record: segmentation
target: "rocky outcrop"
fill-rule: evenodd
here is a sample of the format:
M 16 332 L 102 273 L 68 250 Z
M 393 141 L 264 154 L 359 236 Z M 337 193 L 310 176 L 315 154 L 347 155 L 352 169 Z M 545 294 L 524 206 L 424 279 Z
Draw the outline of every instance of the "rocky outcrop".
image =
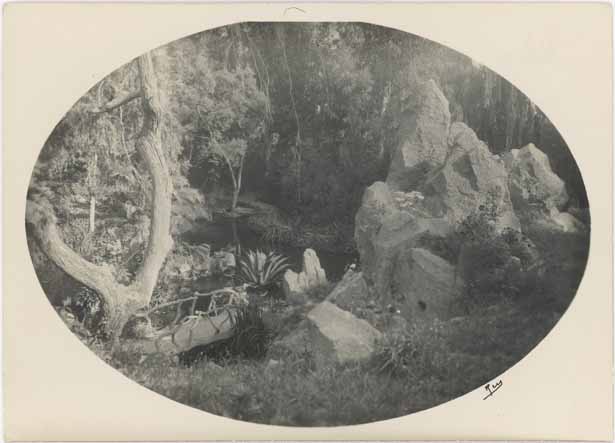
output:
M 376 343 L 383 335 L 366 321 L 356 317 L 349 312 L 341 309 L 328 301 L 324 301 L 313 308 L 291 333 L 274 341 L 269 350 L 269 357 L 282 359 L 286 354 L 300 352 L 311 355 L 316 365 L 321 366 L 333 363 L 344 363 L 361 361 L 369 358 L 374 351 Z
M 325 270 L 321 267 L 319 259 L 315 251 L 311 249 L 305 249 L 303 256 L 302 272 L 297 273 L 291 270 L 287 270 L 284 275 L 282 281 L 282 285 L 284 293 L 288 301 L 292 303 L 301 303 L 305 302 L 305 293 L 310 290 L 327 284 L 327 280 Z
M 364 279 L 385 302 L 402 305 L 406 315 L 425 317 L 445 316 L 447 306 L 462 285 L 453 285 L 454 266 L 424 249 L 417 249 L 421 238 L 427 236 L 443 238 L 467 217 L 487 207 L 495 213 L 495 227 L 499 232 L 506 228 L 519 229 L 520 223 L 515 213 L 508 188 L 508 175 L 504 162 L 490 151 L 469 127 L 459 122 L 451 124 L 448 103 L 433 81 L 429 82 L 415 117 L 411 132 L 403 134 L 406 139 L 399 145 L 391 165 L 387 182 L 376 182 L 365 191 L 361 206 L 355 218 L 355 240 L 360 254 Z
M 420 187 L 425 199 L 424 203 L 430 214 L 446 218 L 453 227 L 475 211 L 482 205 L 489 204 L 497 208 L 496 226 L 500 230 L 507 228 L 519 229 L 519 222 L 513 208 L 508 189 L 508 175 L 503 161 L 497 156 L 491 153 L 486 144 L 479 140 L 474 131 L 462 123 L 456 122 L 451 127 L 448 139 L 448 153 L 443 163 L 430 173 Z
M 451 121 L 451 115 L 449 109 L 449 103 L 434 81 L 430 79 L 427 83 L 419 100 L 420 102 L 417 112 L 411 115 L 406 123 L 400 130 L 402 142 L 399 147 L 395 150 L 388 176 L 386 180 L 391 189 L 405 191 L 415 188 L 423 179 L 426 173 L 443 162 L 448 151 L 447 138 Z
M 568 200 L 564 183 L 551 169 L 547 156 L 531 144 L 501 157 L 493 154 L 468 126 L 460 122 L 451 123 L 447 100 L 432 81 L 427 83 L 419 105 L 406 126 L 400 128 L 401 142 L 394 153 L 386 182 L 377 182 L 367 188 L 355 220 L 355 239 L 361 260 L 363 278 L 370 290 L 384 304 L 389 303 L 399 306 L 406 319 L 446 318 L 449 314 L 449 307 L 464 286 L 456 272 L 456 266 L 426 249 L 423 238 L 444 238 L 470 216 L 485 214 L 495 233 L 504 233 L 519 232 L 537 224 L 553 229 L 572 231 L 583 229 L 583 224 L 569 213 L 561 212 Z M 505 267 L 512 273 L 528 268 L 538 261 L 533 248 L 518 242 L 519 256 Z
M 549 159 L 542 151 L 532 144 L 530 144 L 520 149 L 514 149 L 506 153 L 503 157 L 508 173 L 508 183 L 514 208 L 521 221 L 524 231 L 530 231 L 535 228 L 554 229 L 566 232 L 574 232 L 584 230 L 584 225 L 571 214 L 561 211 L 568 201 L 568 196 L 564 182 L 552 171 Z
M 341 309 L 329 302 L 325 301 L 316 306 L 308 315 L 308 319 L 316 326 L 321 334 L 332 344 L 335 354 L 336 359 L 342 363 L 350 361 L 355 361 L 364 359 L 370 356 L 373 351 L 376 341 L 381 338 L 381 334 L 364 320 L 358 319 L 348 312 Z
M 361 260 L 363 275 L 369 285 L 373 286 L 377 294 L 384 294 L 390 292 L 392 281 L 392 275 L 397 258 L 406 251 L 413 247 L 422 234 L 429 233 L 433 235 L 442 236 L 446 235 L 451 228 L 445 217 L 435 217 L 427 214 L 421 206 L 401 208 L 398 202 L 394 198 L 387 184 L 382 182 L 377 182 L 365 190 L 361 206 L 355 218 L 355 239 Z

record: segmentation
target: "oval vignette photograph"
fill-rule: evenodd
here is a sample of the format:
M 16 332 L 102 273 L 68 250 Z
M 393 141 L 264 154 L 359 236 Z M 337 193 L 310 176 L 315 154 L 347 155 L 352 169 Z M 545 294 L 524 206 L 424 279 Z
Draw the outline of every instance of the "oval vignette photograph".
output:
M 501 375 L 524 358 L 552 330 L 572 302 L 584 273 L 589 250 L 590 210 L 582 176 L 568 146 L 549 118 L 509 81 L 467 56 L 420 36 L 372 24 L 349 22 L 245 22 L 204 31 L 172 42 L 139 56 L 96 83 L 66 112 L 47 139 L 34 166 L 28 192 L 25 219 L 28 246 L 36 274 L 51 306 L 70 332 L 105 363 L 150 390 L 182 404 L 235 420 L 283 426 L 340 426 L 368 423 L 407 415 L 446 403 L 474 390 L 486 399 L 507 388 Z

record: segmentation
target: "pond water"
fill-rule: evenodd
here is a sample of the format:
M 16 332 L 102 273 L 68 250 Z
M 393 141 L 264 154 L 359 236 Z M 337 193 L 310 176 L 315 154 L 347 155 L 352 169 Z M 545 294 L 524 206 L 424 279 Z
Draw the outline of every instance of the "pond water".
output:
M 303 253 L 305 248 L 292 246 L 284 244 L 272 244 L 267 242 L 258 234 L 248 227 L 241 219 L 236 220 L 224 220 L 204 221 L 194 230 L 184 235 L 185 241 L 195 244 L 205 243 L 210 245 L 212 251 L 217 251 L 223 249 L 234 249 L 238 242 L 243 251 L 250 249 L 254 250 L 259 249 L 266 251 L 274 251 L 282 254 L 289 259 L 292 269 L 297 272 L 301 270 Z M 340 253 L 334 253 L 313 248 L 316 252 L 329 281 L 337 281 L 341 279 L 347 266 L 357 260 L 356 254 Z

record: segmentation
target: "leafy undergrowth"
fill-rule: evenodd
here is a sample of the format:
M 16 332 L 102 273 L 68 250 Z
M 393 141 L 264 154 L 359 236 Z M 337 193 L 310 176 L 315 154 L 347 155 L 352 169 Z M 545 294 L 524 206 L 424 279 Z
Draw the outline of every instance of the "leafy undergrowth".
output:
M 503 303 L 476 311 L 470 315 L 439 323 L 423 329 L 413 328 L 397 340 L 403 351 L 411 349 L 400 358 L 395 349 L 383 343 L 373 359 L 362 364 L 316 367 L 312 356 L 299 350 L 283 361 L 232 358 L 222 362 L 202 361 L 188 367 L 169 357 L 151 356 L 139 362 L 132 358 L 114 363 L 124 374 L 154 391 L 179 402 L 214 414 L 253 422 L 292 426 L 331 426 L 357 424 L 397 417 L 428 408 L 455 398 L 485 384 L 517 362 L 543 338 L 561 314 L 552 310 L 536 311 L 530 305 Z

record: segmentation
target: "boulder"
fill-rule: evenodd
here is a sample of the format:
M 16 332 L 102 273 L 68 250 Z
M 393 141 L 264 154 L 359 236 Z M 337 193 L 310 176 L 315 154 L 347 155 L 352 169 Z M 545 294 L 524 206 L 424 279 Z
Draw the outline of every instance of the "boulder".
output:
M 406 320 L 400 314 L 399 310 L 393 305 L 389 303 L 382 304 L 382 300 L 376 300 L 369 289 L 362 273 L 349 270 L 331 292 L 325 300 L 329 302 L 361 319 L 365 320 L 376 329 L 384 334 L 394 335 L 398 335 L 406 331 L 408 324 Z
M 456 275 L 456 270 L 454 266 L 443 259 L 422 248 L 411 248 L 407 253 L 400 255 L 396 263 L 393 278 L 395 284 L 393 298 L 399 300 L 399 306 L 404 317 L 416 321 L 422 321 L 436 318 L 443 320 L 449 317 L 451 304 L 464 286 L 462 279 Z
M 382 259 L 376 256 L 377 241 L 381 228 L 386 224 L 392 224 L 393 219 L 400 216 L 399 211 L 397 211 L 394 203 L 392 194 L 387 184 L 383 182 L 376 182 L 365 190 L 360 208 L 355 217 L 355 240 L 360 256 L 362 267 L 365 271 L 365 276 L 370 282 L 374 282 L 377 277 L 379 264 L 382 264 Z
M 306 353 L 312 356 L 316 365 L 320 367 L 332 363 L 345 363 L 361 361 L 369 358 L 374 351 L 377 342 L 383 335 L 366 321 L 358 318 L 327 301 L 323 301 L 311 310 L 306 317 L 290 334 L 279 338 L 270 346 L 269 356 L 274 359 L 280 359 L 289 353 Z
M 553 172 L 547 155 L 538 148 L 531 143 L 520 149 L 513 149 L 502 156 L 509 174 L 509 187 L 514 201 L 521 206 L 528 205 L 533 202 L 542 203 L 549 209 L 554 208 L 562 209 L 568 200 L 565 183 Z
M 442 164 L 448 151 L 447 139 L 451 120 L 448 101 L 433 80 L 429 80 L 426 84 L 419 99 L 418 109 L 408 117 L 406 122 L 400 129 L 400 137 L 402 141 L 393 154 L 391 165 L 387 178 L 387 184 L 394 190 L 408 191 L 414 189 L 424 178 L 425 174 L 436 166 Z
M 550 212 L 551 221 L 552 220 L 558 228 L 558 229 L 564 232 L 583 232 L 587 230 L 586 225 L 570 213 L 566 212 L 561 212 L 553 208 Z
M 303 256 L 302 272 L 297 273 L 291 270 L 287 270 L 283 276 L 282 283 L 283 290 L 287 300 L 293 303 L 302 303 L 306 301 L 305 294 L 309 290 L 328 284 L 325 271 L 321 266 L 319 259 L 315 251 L 311 249 L 305 249 Z
M 381 338 L 381 334 L 366 321 L 357 318 L 348 312 L 341 309 L 329 302 L 325 301 L 315 307 L 312 311 L 308 313 L 308 318 L 318 329 L 321 334 L 332 344 L 337 361 L 341 363 L 362 360 L 369 357 L 373 351 L 375 343 Z
M 335 287 L 332 292 L 328 295 L 326 300 L 347 311 L 352 311 L 352 308 L 369 304 L 369 293 L 367 284 L 361 272 L 348 271 L 341 280 Z
M 585 225 L 571 214 L 561 211 L 568 201 L 568 196 L 564 182 L 553 172 L 547 155 L 531 143 L 520 149 L 514 149 L 506 153 L 503 157 L 508 173 L 508 182 L 512 201 L 515 210 L 520 220 L 524 231 L 530 231 L 537 228 L 558 230 L 566 232 L 573 232 L 585 230 Z
M 421 187 L 424 197 L 424 204 L 430 214 L 447 218 L 451 226 L 455 226 L 484 205 L 493 206 L 497 213 L 496 229 L 501 230 L 505 228 L 519 229 L 520 225 L 513 209 L 508 188 L 508 175 L 504 163 L 498 156 L 491 153 L 485 143 L 478 139 L 474 131 L 463 123 L 455 122 L 451 127 L 449 135 L 449 152 L 443 164 L 430 173 Z
M 361 206 L 355 218 L 355 240 L 360 256 L 364 278 L 369 285 L 374 287 L 376 294 L 383 295 L 390 291 L 392 274 L 395 262 L 401 251 L 407 250 L 414 245 L 420 236 L 426 233 L 438 236 L 444 236 L 450 231 L 450 225 L 445 217 L 433 217 L 428 214 L 420 207 L 400 209 L 387 184 L 382 182 L 376 182 L 365 190 Z

